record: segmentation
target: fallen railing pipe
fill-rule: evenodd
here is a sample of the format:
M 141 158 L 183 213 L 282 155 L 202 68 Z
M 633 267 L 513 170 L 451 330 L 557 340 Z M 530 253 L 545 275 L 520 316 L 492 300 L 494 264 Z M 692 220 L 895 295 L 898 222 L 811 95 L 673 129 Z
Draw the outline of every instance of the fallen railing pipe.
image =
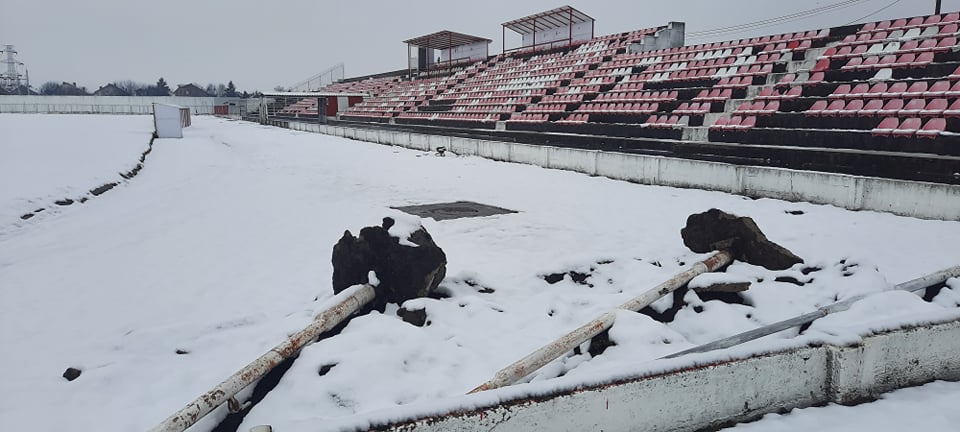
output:
M 348 318 L 375 298 L 374 286 L 367 284 L 357 287 L 349 288 L 333 298 L 340 299 L 336 304 L 317 315 L 311 324 L 293 335 L 240 370 L 212 389 L 169 417 L 151 430 L 151 432 L 180 432 L 184 431 L 219 406 L 234 397 L 237 393 L 258 380 L 283 361 L 298 353 L 303 347 L 317 339 L 321 334 L 333 328 Z
M 686 354 L 699 353 L 728 348 L 788 329 L 810 323 L 831 313 L 848 310 L 852 304 L 872 294 L 863 294 L 819 308 L 815 311 L 758 328 L 669 355 L 661 358 L 675 358 Z M 896 285 L 894 289 L 912 292 L 924 289 L 944 282 L 948 279 L 955 277 L 960 277 L 960 266 L 956 266 Z
M 606 313 L 519 360 L 496 373 L 493 378 L 472 390 L 467 394 L 503 387 L 514 383 L 611 327 L 615 320 L 616 310 Z M 618 309 L 638 311 L 685 285 L 693 278 L 703 273 L 714 271 L 730 263 L 734 257 L 730 251 L 721 251 L 696 264 L 687 270 L 678 274 L 654 288 L 620 305 Z

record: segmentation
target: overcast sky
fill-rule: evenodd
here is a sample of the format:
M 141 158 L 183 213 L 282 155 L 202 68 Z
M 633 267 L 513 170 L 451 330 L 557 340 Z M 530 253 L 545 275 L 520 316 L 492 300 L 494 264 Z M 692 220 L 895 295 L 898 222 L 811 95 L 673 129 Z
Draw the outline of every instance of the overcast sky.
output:
M 92 91 L 109 82 L 128 79 L 152 83 L 162 76 L 171 84 L 194 82 L 198 84 L 235 82 L 239 90 L 268 90 L 277 85 L 288 86 L 343 61 L 348 77 L 406 68 L 406 47 L 401 41 L 445 29 L 493 39 L 491 54 L 501 52 L 501 22 L 569 4 L 596 18 L 596 35 L 601 35 L 662 25 L 670 21 L 686 21 L 688 33 L 764 20 L 837 3 L 842 0 L 784 1 L 778 0 L 568 1 L 560 0 L 484 1 L 422 0 L 400 1 L 250 0 L 3 0 L 0 9 L 0 44 L 14 44 L 35 88 L 47 81 L 74 81 Z M 798 21 L 737 33 L 730 33 L 687 42 L 694 43 L 845 25 L 886 7 L 865 21 L 932 14 L 935 0 L 862 0 L 848 7 Z M 943 11 L 960 10 L 960 0 L 943 0 Z M 519 43 L 508 33 L 508 48 Z

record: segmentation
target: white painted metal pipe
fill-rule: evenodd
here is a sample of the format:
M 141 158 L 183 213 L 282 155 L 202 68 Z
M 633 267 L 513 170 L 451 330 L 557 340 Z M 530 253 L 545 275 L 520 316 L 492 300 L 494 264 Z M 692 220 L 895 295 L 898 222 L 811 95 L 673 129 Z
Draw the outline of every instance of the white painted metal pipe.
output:
M 199 397 L 152 429 L 151 432 L 182 432 L 242 390 L 262 377 L 284 360 L 294 355 L 324 332 L 331 329 L 348 318 L 375 298 L 375 291 L 373 286 L 366 284 L 349 288 L 333 298 L 340 299 L 336 304 L 317 315 L 311 324 L 293 335 L 243 368 L 209 391 Z
M 541 348 L 533 352 L 496 373 L 493 378 L 472 390 L 467 394 L 498 388 L 512 384 L 566 353 L 614 325 L 616 311 L 610 311 Z M 620 305 L 618 309 L 638 311 L 687 284 L 691 279 L 703 273 L 715 271 L 732 261 L 732 253 L 728 251 L 720 251 L 706 259 L 695 264 L 687 270 L 674 276 L 656 287 Z
M 662 358 L 673 358 L 692 353 L 699 353 L 728 348 L 794 327 L 806 324 L 831 313 L 848 310 L 852 304 L 872 294 L 863 294 L 819 308 L 815 311 L 758 328 L 669 355 Z M 948 279 L 955 277 L 960 277 L 960 266 L 956 266 L 896 285 L 895 289 L 913 292 L 924 289 L 944 282 Z

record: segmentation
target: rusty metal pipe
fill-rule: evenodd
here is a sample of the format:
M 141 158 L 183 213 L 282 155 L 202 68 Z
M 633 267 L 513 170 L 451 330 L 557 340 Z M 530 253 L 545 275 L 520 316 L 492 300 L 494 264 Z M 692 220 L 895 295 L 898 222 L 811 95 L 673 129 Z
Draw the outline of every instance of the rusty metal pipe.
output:
M 663 359 L 674 358 L 689 354 L 705 352 L 728 348 L 788 329 L 810 323 L 831 313 L 839 312 L 847 310 L 856 302 L 874 294 L 862 294 L 819 308 L 815 311 L 784 320 L 762 327 L 747 331 L 728 337 L 662 357 Z M 893 289 L 914 292 L 942 283 L 951 278 L 960 277 L 960 266 L 955 266 L 931 274 L 896 285 Z
M 333 298 L 339 299 L 336 304 L 317 315 L 311 324 L 293 335 L 243 368 L 209 391 L 199 397 L 152 429 L 151 432 L 182 432 L 248 386 L 261 378 L 280 363 L 299 352 L 303 347 L 312 342 L 320 335 L 344 321 L 375 298 L 375 291 L 372 285 L 366 284 L 361 286 L 348 289 Z
M 493 378 L 472 390 L 467 394 L 498 388 L 512 384 L 566 353 L 614 325 L 616 310 L 606 313 L 576 329 L 497 372 Z M 620 305 L 618 309 L 638 311 L 687 284 L 691 279 L 703 273 L 714 271 L 730 263 L 734 257 L 730 251 L 720 251 L 706 259 L 695 264 L 690 268 L 676 275 L 652 289 Z

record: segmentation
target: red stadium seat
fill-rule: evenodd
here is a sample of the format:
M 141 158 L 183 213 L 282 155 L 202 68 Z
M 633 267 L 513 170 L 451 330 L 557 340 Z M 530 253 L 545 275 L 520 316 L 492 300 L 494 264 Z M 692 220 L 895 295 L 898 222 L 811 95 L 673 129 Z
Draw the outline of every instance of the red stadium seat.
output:
M 867 83 L 860 83 L 853 87 L 853 89 L 845 96 L 848 98 L 858 98 L 865 97 L 869 92 L 870 85 Z
M 827 97 L 831 99 L 844 98 L 849 94 L 851 90 L 851 84 L 841 84 L 833 91 L 834 92 Z
M 859 112 L 859 116 L 874 116 L 878 115 L 879 110 L 883 108 L 883 100 L 879 99 L 872 99 L 867 101 L 863 108 Z
M 920 117 L 938 117 L 942 116 L 948 107 L 948 100 L 943 98 L 933 99 L 927 102 L 926 107 L 919 112 Z
M 899 126 L 899 119 L 896 117 L 888 117 L 883 119 L 877 127 L 872 130 L 872 136 L 887 136 L 891 135 L 894 130 Z
M 903 109 L 897 114 L 902 117 L 914 117 L 919 115 L 921 111 L 925 109 L 926 105 L 926 99 L 910 99 L 905 105 Z
M 898 115 L 900 110 L 904 108 L 905 102 L 901 99 L 890 99 L 881 110 L 878 111 L 877 115 L 882 116 L 894 116 Z
M 723 117 L 718 118 L 714 124 L 710 126 L 711 131 L 712 130 L 720 130 L 724 129 L 729 122 L 730 118 L 725 116 L 721 116 Z
M 890 133 L 895 137 L 899 137 L 904 138 L 913 136 L 920 129 L 922 124 L 920 118 L 912 117 L 914 118 L 908 118 L 903 120 L 897 128 Z
M 882 96 L 885 98 L 900 98 L 904 92 L 908 89 L 908 84 L 904 82 L 897 82 L 892 84 Z
M 831 102 L 826 109 L 822 112 L 822 116 L 831 117 L 839 115 L 839 112 L 844 109 L 845 105 L 845 100 L 839 99 Z
M 944 111 L 943 115 L 947 118 L 960 118 L 960 99 L 957 99 L 950 105 L 948 109 Z
M 804 112 L 804 116 L 811 116 L 816 117 L 822 115 L 824 110 L 828 107 L 828 101 L 824 100 L 817 100 L 808 110 Z
M 909 87 L 902 95 L 902 97 L 907 98 L 913 98 L 922 97 L 924 93 L 928 90 L 928 86 L 927 82 L 923 81 L 913 82 Z
M 936 138 L 946 130 L 946 118 L 933 118 L 928 120 L 921 130 L 916 131 L 916 136 L 922 138 Z
M 889 87 L 887 83 L 883 82 L 880 82 L 873 85 L 869 90 L 869 94 L 876 97 L 882 97 L 887 91 Z
M 945 80 L 941 81 L 938 81 L 931 85 L 928 90 L 924 92 L 923 97 L 930 98 L 944 97 L 950 89 L 950 82 Z
M 843 109 L 839 112 L 839 116 L 844 117 L 853 117 L 858 116 L 860 111 L 864 106 L 864 101 L 859 99 L 855 99 L 849 101 Z
M 915 59 L 908 65 L 912 68 L 922 68 L 933 62 L 935 58 L 935 54 L 932 52 L 924 52 L 915 56 Z M 912 55 L 911 53 L 907 55 Z

